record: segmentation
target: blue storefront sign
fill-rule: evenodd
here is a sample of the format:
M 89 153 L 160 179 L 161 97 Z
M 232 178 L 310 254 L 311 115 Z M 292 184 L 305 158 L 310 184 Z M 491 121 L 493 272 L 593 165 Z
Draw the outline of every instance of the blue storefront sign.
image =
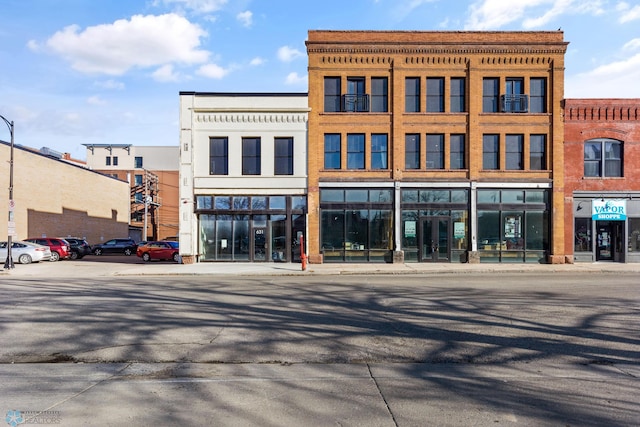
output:
M 614 200 L 596 199 L 592 201 L 592 220 L 619 220 L 623 221 L 627 219 L 626 208 L 626 200 Z

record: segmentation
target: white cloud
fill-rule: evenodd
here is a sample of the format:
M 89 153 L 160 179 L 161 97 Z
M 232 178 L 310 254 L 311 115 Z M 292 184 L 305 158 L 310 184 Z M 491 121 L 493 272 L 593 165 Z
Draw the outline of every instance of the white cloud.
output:
M 502 0 L 476 0 L 469 8 L 469 16 L 465 25 L 465 29 L 472 30 L 487 30 L 498 29 L 512 23 L 524 19 L 521 26 L 526 29 L 541 27 L 548 24 L 555 19 L 563 15 L 589 14 L 596 15 L 604 13 L 603 0 L 519 0 L 515 2 L 509 2 Z
M 637 84 L 640 79 L 640 53 L 626 59 L 608 64 L 600 66 L 589 72 L 580 74 L 573 76 L 565 76 L 565 95 L 569 98 L 621 98 L 640 97 L 640 89 Z
M 425 4 L 435 2 L 439 0 L 408 0 L 398 1 L 396 0 L 394 9 L 392 13 L 395 21 L 401 21 L 408 16 L 415 12 L 414 10 Z
M 258 66 L 262 65 L 267 61 L 260 57 L 255 57 L 250 61 L 250 65 L 253 66 Z
M 105 105 L 106 103 L 107 102 L 98 96 L 96 95 L 94 96 L 92 96 L 87 99 L 87 103 L 91 105 Z
M 53 53 L 62 57 L 71 63 L 73 68 L 84 73 L 99 73 L 111 75 L 122 75 L 133 67 L 147 68 L 176 62 L 190 64 L 206 62 L 210 55 L 208 51 L 199 49 L 201 37 L 208 35 L 202 28 L 175 14 L 158 15 L 135 15 L 129 20 L 118 20 L 113 23 L 89 27 L 84 30 L 75 25 L 69 26 L 56 33 L 45 42 L 45 46 Z M 34 43 L 29 43 L 32 48 L 39 47 Z
M 225 69 L 215 64 L 207 64 L 200 67 L 196 72 L 196 74 L 209 78 L 216 79 L 221 79 L 228 74 L 229 70 L 225 70 Z
M 173 65 L 169 64 L 165 64 L 152 73 L 152 77 L 159 82 L 176 82 L 180 80 L 179 74 L 174 71 Z
M 625 44 L 622 49 L 624 50 L 622 51 L 631 51 L 640 50 L 640 38 L 635 38 L 626 43 Z
M 251 11 L 245 11 L 237 14 L 236 17 L 237 20 L 242 23 L 242 25 L 246 27 L 250 27 L 253 23 L 252 19 L 253 15 Z
M 154 0 L 153 5 L 157 6 L 161 5 L 174 6 L 191 10 L 195 12 L 202 13 L 207 13 L 214 12 L 221 9 L 229 0 Z
M 619 20 L 620 23 L 625 23 L 633 21 L 640 19 L 640 5 L 636 5 L 632 8 L 630 8 L 629 3 L 623 2 L 618 5 L 617 9 L 621 14 Z
M 301 76 L 299 75 L 295 72 L 290 72 L 292 73 L 288 74 L 285 80 L 285 84 L 290 85 L 297 85 L 306 84 L 308 80 L 307 76 L 305 75 Z
M 112 90 L 122 90 L 125 88 L 125 84 L 119 81 L 111 79 L 104 81 L 102 81 L 94 83 L 95 86 L 103 89 Z
M 297 58 L 304 57 L 304 54 L 298 50 L 287 46 L 283 46 L 278 49 L 277 55 L 280 60 L 284 62 L 291 62 Z

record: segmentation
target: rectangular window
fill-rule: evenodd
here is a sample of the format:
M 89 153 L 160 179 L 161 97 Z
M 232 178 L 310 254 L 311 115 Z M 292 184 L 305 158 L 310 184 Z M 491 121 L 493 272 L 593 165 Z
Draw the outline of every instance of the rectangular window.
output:
M 365 169 L 365 134 L 347 134 L 347 169 Z
M 507 170 L 524 170 L 523 159 L 523 150 L 524 146 L 523 141 L 523 134 L 510 134 L 506 135 L 505 166 Z
M 371 105 L 370 112 L 388 112 L 388 79 L 385 77 L 371 77 Z
M 341 169 L 341 138 L 340 134 L 325 134 L 324 141 L 324 169 Z
M 592 229 L 592 218 L 575 218 L 574 221 L 575 236 L 574 241 L 574 252 L 592 252 L 591 228 Z
M 225 137 L 212 137 L 210 140 L 210 175 L 228 175 L 228 139 Z
M 546 78 L 530 78 L 530 100 L 529 111 L 532 113 L 547 113 L 546 102 Z
M 421 79 L 417 78 L 410 77 L 405 79 L 405 112 L 420 112 L 420 80 Z
M 252 137 L 242 137 L 242 175 L 261 175 L 261 142 L 260 138 Z
M 143 168 L 143 157 L 139 156 L 138 156 L 134 158 L 134 167 L 137 168 Z
M 113 166 L 117 166 L 118 164 L 118 158 L 119 157 L 115 156 L 113 158 Z
M 427 87 L 426 112 L 444 112 L 444 78 L 427 78 Z
M 369 110 L 368 99 L 365 89 L 365 77 L 347 77 L 347 93 L 343 98 L 343 107 L 342 111 L 349 112 L 365 112 Z
M 497 170 L 499 167 L 499 135 L 493 134 L 484 134 L 483 137 L 483 170 Z
M 524 113 L 528 111 L 528 97 L 524 93 L 524 79 L 520 78 L 506 78 L 506 93 L 502 98 L 502 111 L 510 113 Z
M 530 170 L 546 170 L 546 135 L 530 135 Z
M 465 134 L 452 134 L 450 137 L 450 169 L 465 169 Z
M 275 143 L 274 152 L 274 175 L 293 175 L 293 138 L 287 137 L 285 138 L 275 138 L 274 143 Z
M 388 134 L 373 134 L 371 137 L 371 169 L 388 169 Z
M 444 169 L 444 134 L 426 134 L 426 169 Z
M 139 174 L 135 174 L 134 177 L 134 182 L 136 186 L 138 185 L 142 185 L 143 183 L 143 175 Z
M 339 112 L 341 104 L 341 77 L 324 77 L 324 112 Z
M 590 140 L 585 143 L 584 154 L 584 177 L 623 177 L 622 162 L 623 152 L 622 143 L 618 141 L 607 139 L 598 139 L 594 140 Z
M 499 78 L 483 78 L 483 112 L 486 113 L 494 112 L 498 112 L 499 85 Z
M 112 157 L 108 156 L 106 158 L 106 166 L 111 166 L 111 158 Z
M 405 169 L 420 169 L 420 134 L 407 134 L 405 137 Z
M 465 98 L 465 78 L 451 78 L 450 85 L 450 112 L 454 113 L 457 112 L 464 112 L 466 103 Z

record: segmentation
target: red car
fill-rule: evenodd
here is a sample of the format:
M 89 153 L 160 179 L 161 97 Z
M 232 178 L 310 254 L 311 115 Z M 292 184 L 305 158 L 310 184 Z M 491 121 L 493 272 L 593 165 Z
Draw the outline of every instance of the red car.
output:
M 175 262 L 179 262 L 179 250 L 176 242 L 162 241 L 150 241 L 143 245 L 137 247 L 137 256 L 143 259 L 143 261 L 148 262 L 152 260 L 172 260 Z
M 71 251 L 69 243 L 65 240 L 60 238 L 52 238 L 42 237 L 40 238 L 29 238 L 24 240 L 26 241 L 39 244 L 44 246 L 48 246 L 51 251 L 51 256 L 50 261 L 57 261 L 61 259 L 68 259 L 71 255 Z

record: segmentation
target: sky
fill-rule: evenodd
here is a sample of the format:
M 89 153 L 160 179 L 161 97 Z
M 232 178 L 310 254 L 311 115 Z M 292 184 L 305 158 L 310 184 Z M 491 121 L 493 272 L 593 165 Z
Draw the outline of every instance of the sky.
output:
M 373 30 L 440 31 L 483 30 L 512 31 L 562 31 L 569 44 L 565 59 L 565 98 L 640 98 L 640 0 L 255 0 L 0 0 L 0 116 L 14 122 L 14 144 L 37 148 L 45 147 L 86 160 L 86 144 L 178 145 L 179 93 L 183 91 L 216 92 L 307 92 L 307 61 L 305 43 L 308 30 Z M 10 132 L 0 124 L 0 140 L 10 141 Z

